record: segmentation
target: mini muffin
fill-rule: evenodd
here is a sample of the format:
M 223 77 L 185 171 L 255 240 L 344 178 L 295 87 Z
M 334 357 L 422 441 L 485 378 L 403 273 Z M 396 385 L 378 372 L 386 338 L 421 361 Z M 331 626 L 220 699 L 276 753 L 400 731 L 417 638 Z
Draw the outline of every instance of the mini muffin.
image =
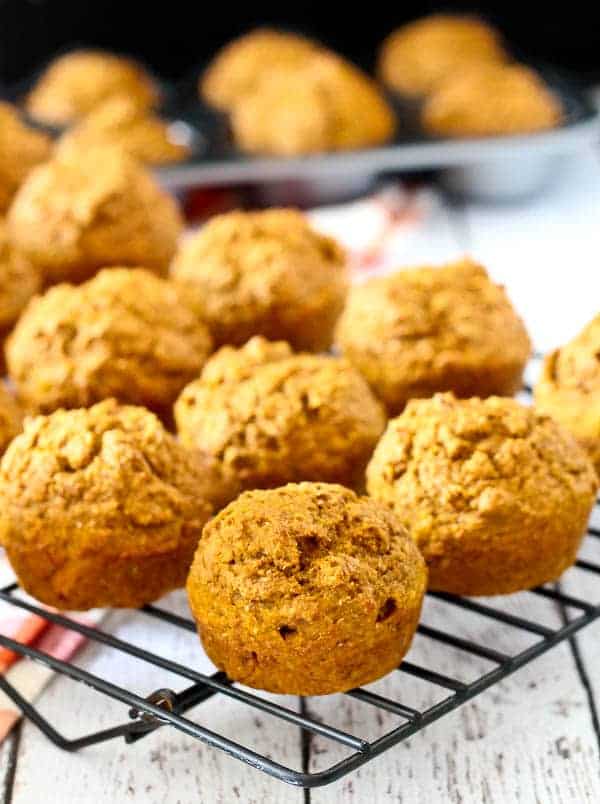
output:
M 375 82 L 355 66 L 334 54 L 322 52 L 314 55 L 301 67 L 295 67 L 269 73 L 257 85 L 255 90 L 248 93 L 237 102 L 231 113 L 231 127 L 236 144 L 246 152 L 287 156 L 355 149 L 378 145 L 389 141 L 395 133 L 396 121 L 394 113 Z
M 83 610 L 103 606 L 139 607 L 184 584 L 203 526 L 212 512 L 204 494 L 204 477 L 193 459 L 163 427 L 155 416 L 143 408 L 120 406 L 112 399 L 89 408 L 58 412 L 26 421 L 24 432 L 11 443 L 0 465 L 0 538 L 23 589 L 43 603 L 61 609 Z
M 51 149 L 50 139 L 44 134 L 24 124 L 20 119 L 15 109 L 7 103 L 0 102 L 0 214 L 5 213 L 19 187 L 33 168 L 50 157 Z
M 476 67 L 490 63 L 502 63 L 507 57 L 498 34 L 492 27 L 476 17 L 446 14 L 436 14 L 409 23 L 396 30 L 385 40 L 380 50 L 378 68 L 379 77 L 390 89 L 407 96 L 422 96 L 431 93 L 445 79 L 468 66 Z
M 370 494 L 393 510 L 421 550 L 429 567 L 429 588 L 463 595 L 489 595 L 510 593 L 552 581 L 573 563 L 595 500 L 597 480 L 593 466 L 573 437 L 551 418 L 508 398 L 458 400 L 451 394 L 437 394 L 432 400 L 411 400 L 402 415 L 390 422 L 367 469 L 367 487 Z
M 48 413 L 60 407 L 71 408 L 90 405 L 108 397 L 147 407 L 168 418 L 172 404 L 181 390 L 201 369 L 211 349 L 210 335 L 185 302 L 177 286 L 141 269 L 111 268 L 102 271 L 93 279 L 81 285 L 59 284 L 30 302 L 9 339 L 6 352 L 9 374 L 16 386 L 20 400 L 28 410 Z
M 39 121 L 49 125 L 65 126 L 83 117 L 109 98 L 126 97 L 140 109 L 152 108 L 158 102 L 159 94 L 157 86 L 143 68 L 133 60 L 119 55 L 93 50 L 82 50 L 72 52 L 55 59 L 42 75 L 26 99 L 25 106 L 29 115 Z
M 38 272 L 24 255 L 9 242 L 5 222 L 0 218 L 0 368 L 4 370 L 4 341 L 20 314 L 31 298 L 40 288 L 40 277 Z
M 538 409 L 550 415 L 568 429 L 586 449 L 591 457 L 600 476 L 600 315 L 594 318 L 572 341 L 548 355 L 544 362 L 541 376 L 535 388 L 535 401 Z
M 128 154 L 144 163 L 160 165 L 179 162 L 188 158 L 191 151 L 189 144 L 177 139 L 170 124 L 145 110 L 141 109 L 130 98 L 116 97 L 108 100 L 96 108 L 79 123 L 62 136 L 59 145 L 61 150 L 72 147 L 84 149 L 90 146 L 107 144 L 123 148 Z
M 246 34 L 229 43 L 218 53 L 202 76 L 198 87 L 200 96 L 209 104 L 224 111 L 230 111 L 238 101 L 254 90 L 264 76 L 291 67 L 301 67 L 312 54 L 319 49 L 318 45 L 307 38 L 296 34 L 265 28 L 260 28 Z
M 23 416 L 21 409 L 14 397 L 7 389 L 4 383 L 0 381 L 0 456 L 4 453 L 7 447 L 15 436 L 21 431 Z
M 98 269 L 108 265 L 142 266 L 161 274 L 166 273 L 184 225 L 175 200 L 159 186 L 148 172 L 118 147 L 100 146 L 83 149 L 68 149 L 49 162 L 34 169 L 20 189 L 9 212 L 8 223 L 11 239 L 40 269 L 48 284 L 63 281 L 79 282 L 91 277 Z
M 387 277 L 374 279 L 351 290 L 348 303 L 337 327 L 337 341 L 344 355 L 360 370 L 391 413 L 400 412 L 408 400 L 414 397 L 427 397 L 438 391 L 452 391 L 459 397 L 499 395 L 512 395 L 520 388 L 523 370 L 531 351 L 531 344 L 523 323 L 513 308 L 503 288 L 493 283 L 483 268 L 467 258 L 441 267 L 424 267 L 401 271 Z
M 382 408 L 359 373 L 345 361 L 325 355 L 293 354 L 287 343 L 271 343 L 257 336 L 240 349 L 225 346 L 208 361 L 200 377 L 185 388 L 175 405 L 175 419 L 182 443 L 211 458 L 220 468 L 223 485 L 238 492 L 245 489 L 273 487 L 289 482 L 304 480 L 336 482 L 351 486 L 361 486 L 365 467 L 385 424 Z
M 267 491 L 246 492 L 205 526 L 187 583 L 189 601 L 205 649 L 211 660 L 233 680 L 280 694 L 319 695 L 344 691 L 371 682 L 398 667 L 409 647 L 419 619 L 426 582 L 426 567 L 418 551 L 392 513 L 368 498 L 361 498 L 342 486 L 317 483 L 303 483 Z
M 486 65 L 485 68 L 470 69 L 449 76 L 428 99 L 422 111 L 422 120 L 425 130 L 435 135 L 450 137 L 471 137 L 535 132 L 556 127 L 563 117 L 562 105 L 558 97 L 552 93 L 535 71 L 520 65 Z
M 172 277 L 184 286 L 188 298 L 211 329 L 216 343 L 241 345 L 255 334 L 289 341 L 295 348 L 318 352 L 330 346 L 336 321 L 344 305 L 348 282 L 345 253 L 334 240 L 313 230 L 305 216 L 294 210 L 272 209 L 261 212 L 233 212 L 214 217 L 201 231 L 183 244 L 171 267 Z

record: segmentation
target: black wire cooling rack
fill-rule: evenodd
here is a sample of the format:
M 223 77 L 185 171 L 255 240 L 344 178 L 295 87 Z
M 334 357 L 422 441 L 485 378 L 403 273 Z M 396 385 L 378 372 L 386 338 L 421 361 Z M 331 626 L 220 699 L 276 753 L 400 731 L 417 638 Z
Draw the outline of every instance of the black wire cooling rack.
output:
M 58 613 L 41 608 L 20 594 L 16 583 L 0 589 L 0 600 L 85 636 L 91 641 L 155 666 L 159 683 L 161 670 L 176 675 L 188 685 L 180 692 L 158 686 L 147 699 L 71 663 L 58 660 L 37 649 L 0 635 L 0 645 L 41 663 L 76 681 L 81 682 L 129 707 L 129 721 L 76 739 L 67 739 L 0 674 L 0 688 L 53 743 L 64 750 L 73 751 L 122 736 L 127 743 L 134 743 L 161 727 L 170 726 L 257 769 L 292 785 L 309 788 L 331 783 L 409 737 L 505 678 L 600 617 L 600 606 L 564 593 L 556 586 L 544 586 L 525 593 L 552 601 L 564 611 L 576 611 L 572 620 L 564 616 L 562 627 L 552 628 L 533 617 L 524 618 L 504 610 L 501 598 L 494 599 L 494 604 L 440 593 L 428 593 L 443 606 L 471 613 L 527 634 L 534 641 L 519 652 L 507 653 L 453 633 L 454 629 L 441 629 L 421 624 L 417 632 L 425 638 L 492 663 L 495 667 L 467 683 L 426 666 L 405 661 L 397 668 L 400 673 L 410 675 L 450 693 L 432 705 L 422 708 L 361 688 L 344 694 L 378 710 L 400 717 L 401 724 L 373 740 L 354 735 L 310 715 L 305 705 L 298 712 L 236 686 L 221 672 L 207 675 L 96 628 L 87 626 Z M 239 703 L 239 717 L 251 716 L 259 711 L 299 727 L 303 736 L 315 735 L 345 747 L 350 752 L 342 760 L 319 772 L 292 769 L 186 717 L 185 713 L 214 696 L 225 696 Z M 137 616 L 156 618 L 175 628 L 195 632 L 194 621 L 157 606 L 145 606 Z M 575 571 L 600 576 L 600 565 L 580 558 L 575 565 Z M 588 537 L 600 538 L 600 528 L 589 527 Z M 455 622 L 454 616 L 441 621 Z

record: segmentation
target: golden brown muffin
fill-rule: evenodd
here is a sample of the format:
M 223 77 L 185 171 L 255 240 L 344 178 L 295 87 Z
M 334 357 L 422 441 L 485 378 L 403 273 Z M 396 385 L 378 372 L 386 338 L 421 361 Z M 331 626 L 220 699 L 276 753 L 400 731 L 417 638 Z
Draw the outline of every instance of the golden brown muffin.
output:
M 118 147 L 98 146 L 85 149 L 69 149 L 49 162 L 33 170 L 18 192 L 7 218 L 11 239 L 40 269 L 48 284 L 63 281 L 83 281 L 107 265 L 142 266 L 164 275 L 175 252 L 184 225 L 175 200 L 159 186 L 147 171 Z
M 506 594 L 554 580 L 574 562 L 595 498 L 597 479 L 591 462 L 572 436 L 550 418 L 511 399 L 498 398 L 458 400 L 451 394 L 438 394 L 431 400 L 411 400 L 402 415 L 390 422 L 367 469 L 367 489 L 373 497 L 393 509 L 422 552 L 429 567 L 429 588 L 464 595 Z
M 8 103 L 0 102 L 0 214 L 5 213 L 19 187 L 33 168 L 50 157 L 51 149 L 51 141 L 46 135 L 24 124 L 20 119 L 15 109 Z
M 141 269 L 109 268 L 82 285 L 59 284 L 33 300 L 26 309 L 9 339 L 6 352 L 9 374 L 16 386 L 19 398 L 28 410 L 48 413 L 60 407 L 73 408 L 89 405 L 112 396 L 124 402 L 145 406 L 168 418 L 172 404 L 183 387 L 198 374 L 211 349 L 210 335 L 185 302 L 177 286 Z
M 168 122 L 138 107 L 130 98 L 117 97 L 112 98 L 98 106 L 77 125 L 64 134 L 61 138 L 59 144 L 61 151 L 71 147 L 85 149 L 91 146 L 107 144 L 123 148 L 129 155 L 147 164 L 166 164 L 179 162 L 188 158 L 191 152 L 189 145 L 175 139 Z
M 586 449 L 591 457 L 600 477 L 600 315 L 594 318 L 575 338 L 563 347 L 549 354 L 545 359 L 541 376 L 534 390 L 536 407 L 551 416 L 569 430 Z
M 0 538 L 23 589 L 43 603 L 62 609 L 83 610 L 103 606 L 139 607 L 184 584 L 203 526 L 212 512 L 204 494 L 204 477 L 191 456 L 168 434 L 155 416 L 143 408 L 120 406 L 113 400 L 107 400 L 88 409 L 65 410 L 27 420 L 24 431 L 9 447 L 0 466 Z
M 210 328 L 216 343 L 240 345 L 257 333 L 268 338 L 288 340 L 297 350 L 322 351 L 331 345 L 334 326 L 344 304 L 348 283 L 345 254 L 336 241 L 313 230 L 304 215 L 291 209 L 272 209 L 261 212 L 233 212 L 214 217 L 201 231 L 183 244 L 172 265 L 171 274 L 176 281 L 182 283 L 189 299 Z
M 223 347 L 206 364 L 200 378 L 185 388 L 175 405 L 175 419 L 182 443 L 213 459 L 220 468 L 223 485 L 238 492 L 246 489 L 272 487 L 295 481 L 310 480 L 342 483 L 351 487 L 363 484 L 365 467 L 385 424 L 383 410 L 358 372 L 345 361 L 325 355 L 293 354 L 287 343 L 271 343 L 255 336 L 242 348 Z
M 93 50 L 72 51 L 54 60 L 44 72 L 28 96 L 25 105 L 28 113 L 34 118 L 46 124 L 61 126 L 67 125 L 83 117 L 106 100 L 117 97 L 126 97 L 139 108 L 145 110 L 157 104 L 159 97 L 158 87 L 143 68 L 133 60 L 119 55 Z
M 524 326 L 502 288 L 491 281 L 484 268 L 466 258 L 438 268 L 424 267 L 401 271 L 389 276 L 372 280 L 351 290 L 346 308 L 338 323 L 336 338 L 343 353 L 363 374 L 392 414 L 401 411 L 407 401 L 414 397 L 427 397 L 438 391 L 452 390 L 459 397 L 499 395 L 512 395 L 520 388 L 523 370 L 531 351 L 531 344 Z
M 563 114 L 561 102 L 550 90 L 535 71 L 520 65 L 487 65 L 449 76 L 428 99 L 423 108 L 422 120 L 425 130 L 436 135 L 451 137 L 486 136 L 508 134 L 528 133 L 556 127 L 561 121 Z
M 233 680 L 281 694 L 318 695 L 343 691 L 371 682 L 396 668 L 409 648 L 419 617 L 426 581 L 426 567 L 418 551 L 396 518 L 385 508 L 338 485 L 303 483 L 267 491 L 245 492 L 205 527 L 187 582 L 189 601 L 205 649 L 212 661 Z
M 11 245 L 8 239 L 7 229 L 4 221 L 0 218 L 0 368 L 4 371 L 4 341 L 20 314 L 30 299 L 40 288 L 40 275 L 27 258 Z
M 378 145 L 389 141 L 395 133 L 396 121 L 393 111 L 373 80 L 355 66 L 332 53 L 321 52 L 314 55 L 301 67 L 293 67 L 264 75 L 255 90 L 246 94 L 236 103 L 231 113 L 231 127 L 236 144 L 245 152 L 289 156 L 332 151 L 349 150 Z
M 492 27 L 476 17 L 446 14 L 436 14 L 408 23 L 390 34 L 381 47 L 378 65 L 378 73 L 381 80 L 392 89 L 406 96 L 421 96 L 429 94 L 448 77 L 470 65 L 476 67 L 490 63 L 502 63 L 507 57 L 498 34 Z
M 0 456 L 4 453 L 7 447 L 15 436 L 21 431 L 22 427 L 23 414 L 20 407 L 12 394 L 8 391 L 4 382 L 0 382 Z
M 238 101 L 254 90 L 264 76 L 291 67 L 301 67 L 314 52 L 319 50 L 319 46 L 308 38 L 295 34 L 261 27 L 232 41 L 218 53 L 200 79 L 198 90 L 201 97 L 209 104 L 224 111 L 230 111 Z

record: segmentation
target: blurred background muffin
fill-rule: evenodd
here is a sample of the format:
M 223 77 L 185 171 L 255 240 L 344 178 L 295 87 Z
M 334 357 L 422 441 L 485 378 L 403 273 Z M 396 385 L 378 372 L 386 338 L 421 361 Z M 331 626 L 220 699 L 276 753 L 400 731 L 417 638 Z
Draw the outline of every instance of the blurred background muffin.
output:
M 183 243 L 171 266 L 171 276 L 184 288 L 187 298 L 210 328 L 216 345 L 229 344 L 241 345 L 254 335 L 286 340 L 295 348 L 318 352 L 331 346 L 335 323 L 344 305 L 348 283 L 345 253 L 335 240 L 312 229 L 305 215 L 290 209 L 270 209 L 262 212 L 233 212 L 212 218 L 201 230 Z
M 18 189 L 33 167 L 51 157 L 51 141 L 47 135 L 28 126 L 21 120 L 16 109 L 7 103 L 0 102 L 0 215 L 5 213 Z
M 293 155 L 355 149 L 385 143 L 393 137 L 396 127 L 396 118 L 386 99 L 372 79 L 351 63 L 332 53 L 316 52 L 300 64 L 267 74 L 233 106 L 231 113 L 231 126 L 236 144 L 244 151 L 277 155 Z
M 190 144 L 178 137 L 173 126 L 145 109 L 141 109 L 131 98 L 119 96 L 108 100 L 96 107 L 77 124 L 66 132 L 59 141 L 60 151 L 73 146 L 83 148 L 90 146 L 107 144 L 120 147 L 133 157 L 144 163 L 159 165 L 179 162 L 188 158 L 191 152 Z
M 128 403 L 143 405 L 169 419 L 172 405 L 182 388 L 199 373 L 211 349 L 212 343 L 209 333 L 185 302 L 179 289 L 172 283 L 141 269 L 109 268 L 82 285 L 59 284 L 33 300 L 25 310 L 7 344 L 7 361 L 9 374 L 17 389 L 19 398 L 28 410 L 46 413 L 61 408 L 84 407 L 111 396 Z
M 288 32 L 266 28 L 259 28 L 243 35 L 227 44 L 213 59 L 201 77 L 198 87 L 200 96 L 209 104 L 223 111 L 231 111 L 238 101 L 254 90 L 264 77 L 291 67 L 302 67 L 308 57 L 321 48 L 318 44 L 303 36 Z
M 29 115 L 36 120 L 49 125 L 65 126 L 83 117 L 109 98 L 126 97 L 140 109 L 148 109 L 156 105 L 159 99 L 159 90 L 154 81 L 138 63 L 126 57 L 107 52 L 92 50 L 81 50 L 68 53 L 55 59 L 42 74 L 26 98 L 25 107 Z
M 9 241 L 6 224 L 4 220 L 0 218 L 0 369 L 4 370 L 4 342 L 19 316 L 31 298 L 41 287 L 40 275 L 28 259 L 16 248 Z
M 39 269 L 47 285 L 64 280 L 78 282 L 88 279 L 99 269 L 108 265 L 142 266 L 161 274 L 166 273 L 183 227 L 183 222 L 175 199 L 161 188 L 152 176 L 135 160 L 116 147 L 96 146 L 67 149 L 45 164 L 33 170 L 17 194 L 7 217 L 10 239 Z
M 13 395 L 7 388 L 5 383 L 0 380 L 0 457 L 4 452 L 12 440 L 22 430 L 23 412 Z
M 397 668 L 410 645 L 417 625 L 426 584 L 426 569 L 421 555 L 393 514 L 369 498 L 360 498 L 342 486 L 319 483 L 300 483 L 272 490 L 245 492 L 205 527 L 187 582 L 188 597 L 203 645 L 211 660 L 233 680 L 273 692 L 300 695 L 320 695 L 343 691 L 368 683 Z
M 294 354 L 285 342 L 272 343 L 257 337 L 238 350 L 224 346 L 206 364 L 199 379 L 192 382 L 183 390 L 175 406 L 175 418 L 178 432 L 183 444 L 214 460 L 226 484 L 239 490 L 272 487 L 302 480 L 337 482 L 354 488 L 363 486 L 365 466 L 385 425 L 383 409 L 360 374 L 346 361 L 326 355 Z
M 457 262 L 438 267 L 425 267 L 399 271 L 388 276 L 374 279 L 352 288 L 346 307 L 337 325 L 336 341 L 345 357 L 360 370 L 391 413 L 399 413 L 410 398 L 431 396 L 437 391 L 451 390 L 460 397 L 514 394 L 521 386 L 523 371 L 531 352 L 531 344 L 524 324 L 513 308 L 503 288 L 493 283 L 483 267 L 466 258 Z
M 552 352 L 545 358 L 541 376 L 534 390 L 536 407 L 554 418 L 566 427 L 587 450 L 595 465 L 600 478 L 600 315 L 589 322 L 579 334 L 563 347 Z
M 451 137 L 480 136 L 524 133 L 553 128 L 560 124 L 563 114 L 561 101 L 546 85 L 536 71 L 521 65 L 507 65 L 500 64 L 479 66 L 455 72 L 439 83 L 436 89 L 428 98 L 422 110 L 422 120 L 424 129 L 432 134 Z
M 436 14 L 407 23 L 390 34 L 381 46 L 378 62 L 378 72 L 380 79 L 391 89 L 406 96 L 424 96 L 429 94 L 454 73 L 468 66 L 478 67 L 490 63 L 501 63 L 508 59 L 499 34 L 485 22 L 477 17 L 446 14 Z

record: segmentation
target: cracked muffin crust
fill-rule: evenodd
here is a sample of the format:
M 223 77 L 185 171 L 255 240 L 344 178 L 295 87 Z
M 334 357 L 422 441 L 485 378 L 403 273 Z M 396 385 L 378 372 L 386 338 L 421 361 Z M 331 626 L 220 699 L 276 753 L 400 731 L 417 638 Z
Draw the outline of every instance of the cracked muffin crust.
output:
M 5 213 L 18 189 L 34 166 L 50 158 L 51 150 L 51 141 L 47 135 L 28 126 L 21 120 L 16 109 L 7 103 L 0 102 L 0 214 Z
M 266 74 L 253 91 L 246 94 L 232 109 L 231 126 L 234 138 L 239 147 L 247 152 L 290 156 L 331 151 L 348 150 L 378 145 L 391 140 L 396 128 L 396 119 L 393 111 L 376 83 L 356 66 L 332 53 L 319 52 L 306 59 L 305 64 Z
M 200 96 L 209 104 L 223 111 L 230 111 L 240 99 L 253 90 L 265 75 L 285 68 L 302 66 L 311 55 L 320 49 L 318 44 L 305 37 L 287 32 L 266 28 L 258 28 L 228 43 L 215 57 L 200 79 L 198 88 Z
M 240 349 L 224 347 L 209 359 L 200 377 L 184 389 L 175 406 L 175 418 L 179 435 L 184 445 L 210 457 L 219 466 L 225 486 L 238 490 L 272 487 L 295 481 L 308 480 L 336 482 L 351 486 L 360 486 L 364 479 L 364 470 L 375 445 L 385 426 L 383 410 L 360 374 L 345 361 L 325 355 L 293 354 L 287 343 L 270 343 L 256 336 Z
M 563 347 L 554 351 L 545 358 L 541 376 L 534 389 L 535 401 L 538 409 L 550 415 L 568 429 L 587 450 L 600 476 L 600 315 L 594 318 L 575 338 Z
M 474 65 L 475 69 L 488 63 L 503 63 L 507 58 L 499 34 L 490 26 L 476 17 L 447 14 L 436 14 L 410 22 L 390 34 L 382 45 L 379 56 L 378 73 L 382 82 L 395 91 L 408 96 L 423 96 L 431 92 L 450 75 L 470 65 Z
M 4 383 L 0 381 L 0 456 L 4 453 L 7 447 L 15 436 L 21 431 L 22 427 L 23 414 L 19 405 Z
M 375 279 L 351 289 L 346 307 L 337 325 L 336 340 L 346 358 L 358 368 L 392 414 L 400 412 L 410 398 L 431 396 L 437 391 L 452 391 L 459 397 L 499 395 L 512 395 L 520 388 L 523 370 L 531 352 L 531 344 L 523 323 L 513 308 L 503 288 L 493 283 L 484 268 L 466 258 L 437 268 L 425 267 L 401 271 L 389 276 Z
M 127 98 L 142 110 L 155 106 L 159 98 L 158 88 L 143 68 L 133 60 L 126 57 L 106 52 L 91 50 L 81 50 L 68 53 L 54 60 L 44 72 L 26 99 L 25 105 L 28 113 L 35 119 L 50 125 L 64 126 L 84 116 L 108 99 L 116 97 Z
M 159 186 L 149 172 L 119 148 L 107 146 L 91 146 L 84 149 L 67 149 L 49 162 L 34 169 L 18 192 L 7 217 L 11 239 L 39 268 L 48 284 L 63 281 L 82 282 L 107 265 L 142 266 L 164 275 L 175 252 L 184 225 L 175 200 Z
M 490 595 L 514 592 L 554 580 L 574 562 L 595 498 L 597 479 L 591 462 L 572 436 L 549 417 L 507 398 L 457 400 L 450 394 L 437 394 L 432 400 L 411 400 L 402 415 L 390 422 L 367 469 L 367 492 L 394 511 L 422 552 L 429 567 L 429 588 L 463 595 Z
M 63 411 L 27 420 L 24 432 L 13 441 L 0 464 L 0 539 L 23 588 L 41 602 L 60 609 L 82 610 L 104 606 L 139 607 L 184 584 L 203 526 L 212 512 L 204 496 L 204 479 L 193 458 L 167 433 L 154 415 L 140 407 L 120 406 L 112 399 L 86 409 Z
M 254 335 L 287 340 L 297 349 L 320 351 L 330 347 L 335 323 L 344 305 L 348 284 L 345 253 L 336 241 L 313 230 L 304 215 L 292 209 L 273 209 L 260 212 L 232 212 L 212 218 L 202 230 L 183 244 L 171 267 L 171 276 L 185 288 L 186 294 L 210 329 L 217 345 L 230 344 L 241 345 Z
M 19 398 L 28 410 L 47 413 L 60 407 L 71 408 L 86 406 L 110 397 L 134 404 L 143 405 L 168 418 L 174 401 L 183 387 L 198 374 L 211 350 L 212 343 L 208 331 L 185 302 L 178 288 L 171 282 L 161 279 L 142 269 L 110 268 L 102 271 L 89 281 L 78 286 L 63 284 L 55 286 L 31 301 L 8 340 L 6 353 L 9 374 L 17 389 Z
M 426 567 L 418 551 L 392 513 L 379 504 L 340 486 L 318 483 L 303 483 L 266 491 L 245 492 L 206 526 L 187 581 L 188 597 L 203 645 L 211 660 L 233 680 L 276 693 L 312 695 L 335 693 L 371 682 L 397 667 L 408 650 L 417 625 L 426 584 Z
M 473 68 L 448 76 L 429 97 L 422 110 L 422 121 L 424 129 L 432 134 L 451 137 L 486 136 L 534 132 L 556 127 L 561 122 L 563 111 L 561 102 L 534 70 L 521 65 L 505 65 L 499 64 Z

